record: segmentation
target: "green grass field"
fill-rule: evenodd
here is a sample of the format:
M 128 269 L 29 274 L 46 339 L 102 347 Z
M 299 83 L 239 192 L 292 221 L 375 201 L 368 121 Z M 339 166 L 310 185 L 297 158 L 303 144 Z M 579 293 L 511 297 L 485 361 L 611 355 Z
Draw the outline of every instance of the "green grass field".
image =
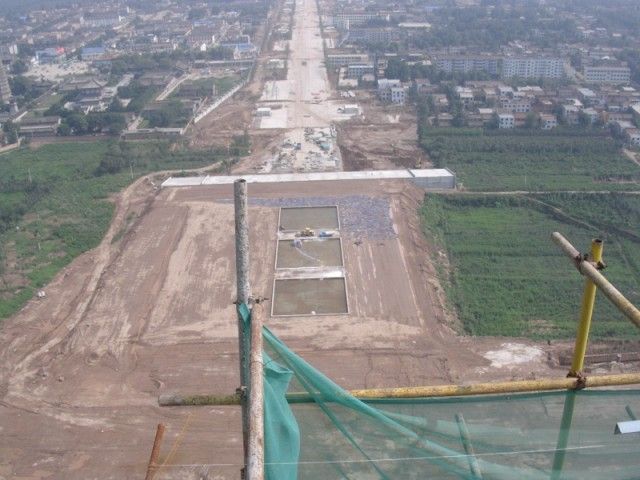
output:
M 580 132 L 555 132 L 548 134 L 524 131 L 509 132 L 456 129 L 436 129 L 428 129 L 422 140 L 422 145 L 437 167 L 446 167 L 452 170 L 466 189 L 477 191 L 545 191 L 574 190 L 578 191 L 609 190 L 636 190 L 640 188 L 640 168 L 620 153 L 620 145 L 612 139 L 602 135 L 604 131 L 594 131 L 592 137 Z
M 133 168 L 134 178 L 149 172 L 166 169 L 188 169 L 207 165 L 223 157 L 223 152 L 192 151 L 162 142 L 125 143 L 121 147 L 111 141 L 51 144 L 37 149 L 26 148 L 0 155 L 0 318 L 6 317 L 17 311 L 29 298 L 77 255 L 96 246 L 105 234 L 113 214 L 113 206 L 107 197 L 131 183 L 129 161 Z M 97 175 L 96 170 L 105 156 L 114 155 L 115 149 L 127 162 L 117 173 Z
M 553 231 L 560 231 L 581 251 L 588 251 L 591 238 L 600 237 L 605 239 L 606 276 L 634 303 L 640 304 L 640 233 L 637 228 L 640 223 L 640 197 L 619 194 L 588 195 L 583 194 L 542 194 L 528 197 L 464 195 L 450 196 L 427 195 L 421 212 L 425 233 L 434 244 L 447 252 L 451 268 L 443 263 L 438 266 L 451 305 L 456 311 L 466 333 L 476 335 L 524 336 L 534 338 L 566 338 L 574 336 L 584 281 L 565 256 L 549 239 Z M 608 303 L 602 295 L 598 295 L 592 329 L 593 338 L 637 338 L 637 329 Z

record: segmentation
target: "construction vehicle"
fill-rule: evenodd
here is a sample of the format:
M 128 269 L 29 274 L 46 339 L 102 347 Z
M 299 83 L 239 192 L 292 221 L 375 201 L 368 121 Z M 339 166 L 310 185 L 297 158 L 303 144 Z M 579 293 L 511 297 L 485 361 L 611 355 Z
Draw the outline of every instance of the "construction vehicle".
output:
M 310 228 L 308 227 L 306 227 L 295 235 L 298 237 L 311 237 L 315 236 L 315 232 Z

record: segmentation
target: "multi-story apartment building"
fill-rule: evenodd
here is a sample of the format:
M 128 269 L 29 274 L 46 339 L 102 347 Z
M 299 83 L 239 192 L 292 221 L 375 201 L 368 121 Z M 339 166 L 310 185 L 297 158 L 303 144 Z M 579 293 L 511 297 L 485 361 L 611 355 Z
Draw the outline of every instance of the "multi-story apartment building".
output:
M 123 22 L 124 18 L 119 13 L 115 12 L 94 12 L 83 17 L 84 22 L 95 28 L 102 27 L 113 27 L 118 25 Z
M 336 28 L 346 30 L 363 25 L 369 21 L 374 19 L 389 20 L 389 14 L 382 14 L 375 12 L 366 12 L 342 12 L 334 14 L 332 18 L 332 23 Z
M 511 129 L 515 127 L 515 118 L 513 114 L 499 114 L 498 117 L 498 125 L 500 129 Z
M 208 46 L 215 44 L 216 39 L 215 35 L 216 31 L 214 27 L 203 25 L 199 25 L 193 27 L 191 31 L 188 35 L 188 41 L 191 46 L 199 46 L 203 45 Z
M 558 126 L 558 124 L 557 119 L 555 115 L 547 114 L 541 114 L 540 117 L 540 125 L 541 129 L 546 130 L 550 130 Z
M 329 54 L 327 56 L 326 63 L 327 67 L 332 69 L 358 63 L 360 64 L 367 63 L 369 59 L 368 55 L 364 54 Z
M 400 80 L 396 79 L 378 79 L 378 97 L 383 101 L 401 105 L 405 103 L 406 99 L 406 94 L 407 88 L 403 86 Z
M 626 85 L 630 83 L 631 73 L 627 64 L 623 63 L 607 63 L 609 64 L 593 65 L 588 65 L 584 67 L 584 79 L 586 83 Z
M 370 74 L 374 74 L 374 68 L 373 64 L 349 64 L 347 67 L 346 78 L 357 79 L 361 78 L 363 75 Z
M 505 57 L 502 61 L 502 65 L 501 74 L 503 78 L 519 77 L 522 78 L 544 78 L 548 79 L 561 78 L 564 76 L 564 65 L 562 59 L 554 57 Z
M 531 111 L 532 107 L 530 99 L 526 98 L 517 98 L 504 98 L 500 100 L 501 107 L 503 110 L 507 110 L 512 113 L 527 113 Z
M 388 43 L 400 40 L 400 30 L 393 28 L 353 28 L 349 30 L 348 39 L 349 42 L 360 42 L 381 43 L 388 44 Z
M 446 56 L 435 58 L 435 64 L 436 68 L 447 73 L 468 73 L 474 71 L 483 71 L 496 76 L 499 72 L 500 59 L 498 57 L 482 56 L 475 57 L 463 56 Z

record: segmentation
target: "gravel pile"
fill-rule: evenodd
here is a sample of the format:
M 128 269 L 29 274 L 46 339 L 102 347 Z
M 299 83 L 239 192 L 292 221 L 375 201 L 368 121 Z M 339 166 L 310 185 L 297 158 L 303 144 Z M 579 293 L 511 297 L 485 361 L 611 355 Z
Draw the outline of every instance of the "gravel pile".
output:
M 261 199 L 251 198 L 249 204 L 268 207 L 313 207 L 333 205 L 337 205 L 340 219 L 341 234 L 370 238 L 391 238 L 396 236 L 390 214 L 390 204 L 387 199 L 360 195 L 353 196 L 292 198 L 280 199 Z

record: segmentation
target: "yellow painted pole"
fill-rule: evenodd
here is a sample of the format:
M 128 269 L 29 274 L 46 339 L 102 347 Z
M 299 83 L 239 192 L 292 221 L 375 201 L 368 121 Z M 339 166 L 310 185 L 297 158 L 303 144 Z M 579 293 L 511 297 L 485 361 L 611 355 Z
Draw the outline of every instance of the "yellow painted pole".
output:
M 581 308 L 580 319 L 575 345 L 573 359 L 571 369 L 568 376 L 577 377 L 581 375 L 584 364 L 584 359 L 588 343 L 589 334 L 597 289 L 595 284 L 588 276 L 585 281 L 585 285 Z M 601 239 L 593 239 L 591 246 L 591 253 L 588 260 L 597 264 L 602 261 L 603 243 Z
M 640 385 L 640 373 L 604 375 L 590 376 L 582 379 L 572 378 L 551 378 L 531 380 L 482 383 L 466 385 L 444 385 L 354 390 L 347 391 L 348 394 L 362 400 L 366 400 L 390 398 L 416 398 L 485 395 L 575 389 L 585 388 L 612 387 L 626 385 Z M 222 405 L 240 405 L 240 399 L 239 395 L 160 395 L 158 402 L 160 406 L 199 406 Z M 313 397 L 305 392 L 293 392 L 287 394 L 287 400 L 292 403 L 304 403 L 313 402 Z

